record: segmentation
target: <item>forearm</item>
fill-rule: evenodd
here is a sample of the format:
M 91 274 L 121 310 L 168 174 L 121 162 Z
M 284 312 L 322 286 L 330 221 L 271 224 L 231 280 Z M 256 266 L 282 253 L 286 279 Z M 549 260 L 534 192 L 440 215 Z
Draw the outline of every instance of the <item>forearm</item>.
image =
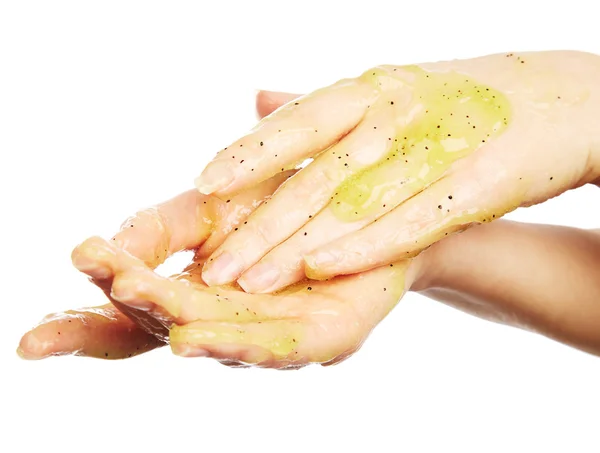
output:
M 534 331 L 589 352 L 600 355 L 600 232 L 556 226 L 524 224 L 506 221 L 498 221 L 489 225 L 476 227 L 434 245 L 417 260 L 419 277 L 412 289 L 440 301 L 485 318 Z

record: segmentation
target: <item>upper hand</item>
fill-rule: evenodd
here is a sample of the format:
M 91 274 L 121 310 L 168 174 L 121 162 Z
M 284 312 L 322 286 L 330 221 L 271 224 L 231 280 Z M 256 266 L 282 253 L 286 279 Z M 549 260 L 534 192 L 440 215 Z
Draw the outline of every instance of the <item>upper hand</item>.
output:
M 481 58 L 404 67 L 384 66 L 369 70 L 358 78 L 345 80 L 291 102 L 265 119 L 249 134 L 222 150 L 196 181 L 201 192 L 224 196 L 252 185 L 311 156 L 315 160 L 285 183 L 276 194 L 250 217 L 247 224 L 229 236 L 204 267 L 203 280 L 212 285 L 237 281 L 246 291 L 257 293 L 271 292 L 308 276 L 315 278 L 354 273 L 413 256 L 441 238 L 474 224 L 489 222 L 518 207 L 537 203 L 600 177 L 600 89 L 597 82 L 600 69 L 598 56 L 573 52 L 542 52 L 495 55 Z

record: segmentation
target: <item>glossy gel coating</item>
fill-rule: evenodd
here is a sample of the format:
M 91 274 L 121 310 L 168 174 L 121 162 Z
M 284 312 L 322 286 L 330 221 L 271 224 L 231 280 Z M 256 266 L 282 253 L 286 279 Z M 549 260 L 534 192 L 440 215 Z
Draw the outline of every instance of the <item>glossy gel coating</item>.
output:
M 330 206 L 338 218 L 347 221 L 353 221 L 386 209 L 428 186 L 443 176 L 452 163 L 474 152 L 504 131 L 510 120 L 510 103 L 502 93 L 471 78 L 456 72 L 439 73 L 426 71 L 416 66 L 398 68 L 378 69 L 367 72 L 361 77 L 381 87 L 386 107 L 396 109 L 398 120 L 396 135 L 388 138 L 391 143 L 389 154 L 375 164 L 345 180 L 339 187 Z

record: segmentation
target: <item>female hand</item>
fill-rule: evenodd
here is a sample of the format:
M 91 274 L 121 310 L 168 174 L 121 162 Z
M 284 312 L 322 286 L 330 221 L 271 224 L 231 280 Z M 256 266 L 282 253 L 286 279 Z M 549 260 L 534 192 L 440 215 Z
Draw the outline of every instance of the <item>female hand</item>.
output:
M 133 310 L 116 300 L 111 294 L 115 276 L 114 269 L 102 265 L 103 260 L 108 260 L 107 254 L 117 254 L 129 257 L 145 269 L 154 269 L 169 256 L 182 250 L 198 248 L 197 256 L 208 256 L 214 248 L 220 244 L 225 236 L 238 225 L 292 173 L 288 172 L 275 176 L 242 195 L 223 201 L 199 194 L 196 190 L 191 190 L 153 208 L 143 210 L 126 220 L 119 231 L 102 250 L 84 245 L 103 241 L 99 239 L 90 239 L 73 251 L 72 258 L 75 266 L 90 276 L 91 281 L 103 291 L 112 303 L 104 306 L 64 312 L 47 316 L 40 324 L 22 338 L 18 352 L 25 358 L 42 358 L 50 355 L 73 354 L 113 359 L 132 356 L 164 345 L 168 340 L 168 326 L 140 310 Z
M 250 295 L 233 286 L 208 288 L 201 280 L 200 269 L 205 259 L 228 232 L 244 222 L 249 213 L 286 178 L 282 173 L 242 195 L 223 201 L 189 191 L 154 209 L 142 211 L 125 222 L 120 232 L 110 242 L 93 236 L 73 250 L 73 263 L 107 294 L 113 305 L 56 314 L 47 317 L 21 340 L 19 352 L 23 358 L 41 358 L 53 355 L 75 354 L 110 359 L 130 357 L 169 343 L 175 354 L 189 357 L 209 356 L 229 365 L 250 364 L 278 368 L 295 368 L 311 363 L 333 364 L 341 361 L 357 350 L 373 328 L 393 308 L 404 292 L 409 261 L 356 275 L 319 282 L 307 281 L 276 295 Z M 196 249 L 194 260 L 183 272 L 170 278 L 160 277 L 153 269 L 174 252 Z
M 221 151 L 197 180 L 199 191 L 223 197 L 253 185 L 310 157 L 315 160 L 286 182 L 269 201 L 259 208 L 242 228 L 230 235 L 206 264 L 202 277 L 210 286 L 236 281 L 250 293 L 268 293 L 308 277 L 319 279 L 366 270 L 415 255 L 443 237 L 478 223 L 489 222 L 516 208 L 541 202 L 568 190 L 600 178 L 600 57 L 576 52 L 539 52 L 496 55 L 473 59 L 399 67 L 381 66 L 291 102 L 260 122 L 252 132 Z

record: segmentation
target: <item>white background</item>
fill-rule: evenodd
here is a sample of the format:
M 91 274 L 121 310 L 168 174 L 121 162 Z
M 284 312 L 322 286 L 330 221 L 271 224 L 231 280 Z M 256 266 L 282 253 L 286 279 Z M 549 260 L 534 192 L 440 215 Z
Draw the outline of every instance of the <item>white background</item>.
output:
M 315 366 L 296 372 L 229 369 L 209 360 L 175 358 L 167 348 L 130 360 L 109 362 L 71 357 L 35 362 L 21 361 L 14 352 L 21 335 L 48 312 L 104 303 L 103 296 L 70 266 L 70 252 L 77 243 L 96 233 L 108 238 L 128 214 L 188 189 L 211 155 L 254 125 L 254 90 L 260 88 L 305 92 L 382 63 L 400 64 L 483 55 L 493 52 L 566 48 L 600 52 L 600 34 L 594 2 L 373 1 L 348 2 L 143 2 L 5 1 L 0 5 L 0 156 L 2 321 L 0 391 L 0 452 L 45 451 L 78 452 L 115 451 L 216 451 L 599 452 L 600 444 L 600 360 L 536 335 L 482 321 L 410 293 L 375 331 L 361 351 L 345 363 L 328 369 Z M 510 215 L 515 219 L 590 227 L 599 227 L 598 190 L 587 186 L 544 205 Z

